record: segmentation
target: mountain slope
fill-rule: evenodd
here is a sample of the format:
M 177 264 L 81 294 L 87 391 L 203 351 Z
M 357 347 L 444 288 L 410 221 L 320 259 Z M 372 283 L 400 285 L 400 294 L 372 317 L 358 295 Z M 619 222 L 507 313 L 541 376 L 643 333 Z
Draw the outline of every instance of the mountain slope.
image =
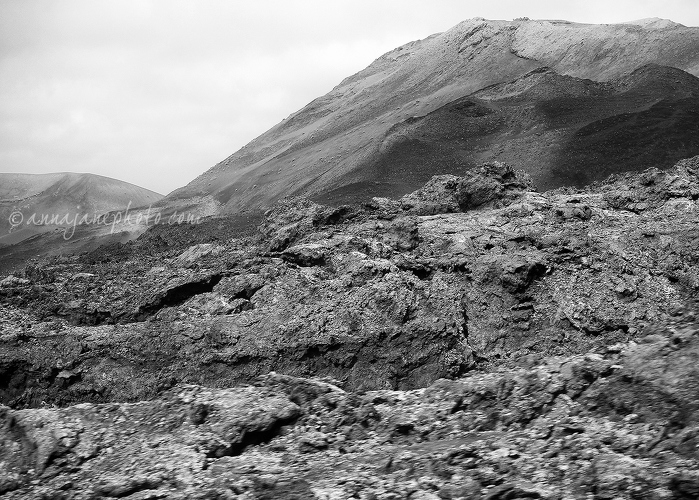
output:
M 359 169 L 367 168 L 382 155 L 382 142 L 392 127 L 416 116 L 424 116 L 452 102 L 492 85 L 514 80 L 544 65 L 562 75 L 599 81 L 618 78 L 650 63 L 662 64 L 684 70 L 693 75 L 699 74 L 699 30 L 660 20 L 644 20 L 629 24 L 607 25 L 576 24 L 565 21 L 489 21 L 472 18 L 445 32 L 402 46 L 382 56 L 365 69 L 346 79 L 328 94 L 317 99 L 184 187 L 170 194 L 164 202 L 170 205 L 191 207 L 203 204 L 209 210 L 230 212 L 267 206 L 280 197 L 291 194 L 322 195 L 353 179 Z M 413 184 L 396 186 L 394 195 L 421 184 L 417 181 Z
M 135 185 L 114 179 L 92 174 L 70 173 L 31 174 L 0 173 L 0 245 L 14 244 L 38 233 L 54 229 L 56 225 L 38 225 L 32 221 L 40 221 L 42 215 L 55 216 L 72 220 L 76 216 L 103 214 L 115 210 L 124 211 L 128 208 L 147 206 L 160 200 L 162 195 Z M 16 215 L 11 221 L 12 214 Z
M 450 103 L 422 117 L 413 117 L 395 125 L 382 137 L 377 152 L 356 169 L 336 180 L 340 187 L 315 196 L 318 200 L 328 203 L 340 203 L 375 196 L 394 196 L 413 189 L 435 174 L 460 173 L 484 161 L 495 159 L 509 162 L 527 171 L 538 185 L 545 189 L 574 184 L 582 185 L 618 172 L 654 166 L 669 167 L 682 158 L 699 154 L 699 79 L 680 70 L 650 64 L 622 78 L 602 83 L 561 75 L 548 68 L 537 69 L 513 81 L 492 86 Z

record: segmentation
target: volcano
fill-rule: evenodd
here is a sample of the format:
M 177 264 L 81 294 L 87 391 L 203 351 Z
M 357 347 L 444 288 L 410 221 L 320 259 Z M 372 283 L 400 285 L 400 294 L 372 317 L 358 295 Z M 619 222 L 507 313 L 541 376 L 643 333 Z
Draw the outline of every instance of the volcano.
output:
M 697 95 L 699 68 L 699 30 L 665 20 L 649 19 L 620 24 L 600 25 L 540 20 L 492 21 L 471 18 L 444 32 L 396 48 L 292 115 L 164 200 L 165 204 L 180 208 L 205 207 L 206 212 L 231 213 L 268 207 L 283 196 L 304 195 L 329 204 L 363 201 L 374 196 L 399 196 L 415 189 L 433 174 L 462 172 L 483 161 L 504 160 L 526 169 L 541 188 L 593 182 L 613 172 L 641 169 L 651 165 L 666 169 L 678 159 L 699 153 L 697 126 Z

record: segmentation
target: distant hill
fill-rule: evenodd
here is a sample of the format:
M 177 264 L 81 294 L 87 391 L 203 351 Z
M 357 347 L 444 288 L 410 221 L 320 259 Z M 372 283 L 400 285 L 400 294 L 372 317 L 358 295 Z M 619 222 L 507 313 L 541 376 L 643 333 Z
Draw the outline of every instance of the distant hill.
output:
M 184 187 L 168 195 L 161 203 L 178 209 L 203 207 L 207 214 L 263 208 L 288 195 L 307 195 L 328 203 L 357 200 L 376 194 L 397 196 L 415 189 L 434 173 L 459 173 L 473 164 L 492 159 L 508 160 L 527 169 L 543 188 L 598 179 L 612 171 L 644 168 L 649 165 L 668 168 L 676 159 L 697 154 L 696 131 L 696 77 L 699 73 L 699 28 L 689 28 L 667 20 L 647 19 L 624 24 L 598 25 L 539 20 L 493 21 L 470 19 L 445 32 L 396 48 L 292 115 Z
M 96 215 L 151 205 L 161 199 L 162 195 L 129 183 L 106 177 L 92 174 L 75 173 L 28 174 L 0 173 L 0 245 L 11 245 L 41 233 L 55 230 L 57 226 L 52 224 L 44 225 L 35 224 L 34 221 L 41 221 L 43 217 L 72 220 L 76 216 L 81 217 L 86 214 L 92 218 Z

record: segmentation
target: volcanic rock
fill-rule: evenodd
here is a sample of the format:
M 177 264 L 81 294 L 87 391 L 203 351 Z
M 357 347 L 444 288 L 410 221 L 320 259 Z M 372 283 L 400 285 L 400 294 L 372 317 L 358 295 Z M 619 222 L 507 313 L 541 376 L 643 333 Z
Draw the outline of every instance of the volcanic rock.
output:
M 35 264 L 0 289 L 0 463 L 0 487 L 6 498 L 164 497 L 319 498 L 460 498 L 562 498 L 600 494 L 608 498 L 690 498 L 699 480 L 696 447 L 699 434 L 696 365 L 699 354 L 699 329 L 696 323 L 699 156 L 665 170 L 619 175 L 584 188 L 534 192 L 527 177 L 504 165 L 487 165 L 461 178 L 439 178 L 402 200 L 384 200 L 337 209 L 298 199 L 286 200 L 268 212 L 257 235 L 218 241 L 216 253 L 192 248 L 184 226 L 180 249 L 156 244 L 157 228 L 137 244 L 148 252 L 96 263 L 83 257 L 53 259 Z M 177 259 L 185 251 L 197 259 Z

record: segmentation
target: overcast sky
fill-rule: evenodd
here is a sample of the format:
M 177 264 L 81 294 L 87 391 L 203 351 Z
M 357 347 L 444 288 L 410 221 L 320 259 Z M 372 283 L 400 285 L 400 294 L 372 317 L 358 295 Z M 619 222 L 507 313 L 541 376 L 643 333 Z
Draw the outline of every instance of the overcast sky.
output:
M 699 26 L 699 0 L 593 0 L 579 1 L 543 0 L 475 1 L 453 0 L 250 1 L 216 0 L 0 0 L 0 172 L 40 173 L 62 171 L 91 172 L 131 182 L 164 194 L 186 183 L 316 97 L 325 94 L 346 77 L 367 66 L 380 55 L 400 45 L 445 30 L 467 18 L 512 19 L 519 16 L 600 23 L 620 22 L 648 17 L 664 17 L 689 26 Z

